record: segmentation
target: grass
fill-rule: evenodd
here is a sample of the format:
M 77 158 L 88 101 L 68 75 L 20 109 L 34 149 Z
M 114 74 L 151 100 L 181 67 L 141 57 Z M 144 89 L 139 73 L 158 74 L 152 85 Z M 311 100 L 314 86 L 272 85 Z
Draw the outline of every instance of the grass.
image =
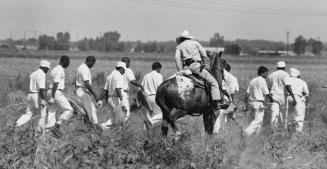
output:
M 202 117 L 194 117 L 186 116 L 177 122 L 183 132 L 181 138 L 177 141 L 171 134 L 167 139 L 161 136 L 159 124 L 148 133 L 143 130 L 141 113 L 145 113 L 143 109 L 134 110 L 129 121 L 125 125 L 114 127 L 109 130 L 103 131 L 97 127 L 84 123 L 84 117 L 78 112 L 64 124 L 63 129 L 65 134 L 62 139 L 56 140 L 47 134 L 40 136 L 35 132 L 35 126 L 39 117 L 37 114 L 28 124 L 18 128 L 12 126 L 16 119 L 25 111 L 25 94 L 28 74 L 38 67 L 39 56 L 31 58 L 11 57 L 0 57 L 1 86 L 0 95 L 1 106 L 0 111 L 0 168 L 224 168 L 228 169 L 235 168 L 240 169 L 311 168 L 325 168 L 327 161 L 327 115 L 325 104 L 327 93 L 321 86 L 326 86 L 326 74 L 325 67 L 327 58 L 281 58 L 287 62 L 288 67 L 296 67 L 301 70 L 303 79 L 308 82 L 311 94 L 310 99 L 311 104 L 306 113 L 306 122 L 303 134 L 292 134 L 287 131 L 280 130 L 271 134 L 266 133 L 256 137 L 244 138 L 239 127 L 230 124 L 220 135 L 209 136 L 204 133 Z M 256 76 L 256 69 L 261 65 L 267 66 L 271 72 L 275 69 L 274 65 L 280 58 L 235 57 L 227 56 L 227 61 L 232 65 L 232 71 L 238 78 L 241 89 L 240 93 L 236 96 L 236 102 L 242 103 L 244 92 L 249 81 Z M 135 54 L 131 56 L 132 62 L 131 68 L 136 72 L 138 79 L 151 70 L 151 65 L 154 60 L 159 60 L 163 65 L 162 75 L 166 78 L 176 71 L 172 54 L 149 54 L 145 56 Z M 123 54 L 107 54 L 113 57 L 100 58 L 92 70 L 94 81 L 98 93 L 104 84 L 104 79 L 113 69 L 116 63 Z M 66 71 L 66 93 L 68 97 L 73 99 L 73 84 L 77 66 L 84 61 L 82 56 L 74 56 L 70 66 Z M 110 113 L 106 105 L 98 114 L 100 121 L 106 119 Z M 51 63 L 53 68 L 57 61 L 57 56 L 48 56 L 47 58 Z M 132 94 L 131 102 L 135 96 Z M 138 90 L 133 88 L 132 92 Z M 151 55 L 154 58 L 148 59 Z

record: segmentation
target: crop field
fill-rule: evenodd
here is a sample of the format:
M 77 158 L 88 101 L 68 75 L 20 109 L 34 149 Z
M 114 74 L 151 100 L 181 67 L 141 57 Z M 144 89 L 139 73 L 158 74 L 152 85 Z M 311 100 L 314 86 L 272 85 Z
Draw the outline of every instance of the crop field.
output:
M 6 53 L 0 55 L 0 168 L 112 168 L 185 168 L 264 169 L 306 169 L 310 168 L 315 169 L 326 168 L 327 160 L 327 109 L 325 105 L 327 98 L 327 57 L 277 57 L 223 56 L 232 67 L 231 72 L 239 79 L 240 91 L 236 96 L 236 102 L 240 107 L 243 103 L 244 93 L 249 81 L 256 76 L 257 68 L 262 65 L 268 67 L 270 73 L 275 70 L 275 63 L 280 60 L 286 61 L 288 67 L 298 68 L 302 73 L 301 77 L 308 83 L 310 94 L 310 105 L 307 109 L 303 134 L 299 134 L 280 128 L 273 132 L 268 130 L 257 136 L 246 138 L 241 131 L 240 127 L 234 124 L 228 124 L 221 134 L 210 136 L 204 133 L 202 117 L 184 117 L 177 122 L 183 134 L 179 140 L 175 139 L 171 130 L 167 138 L 161 136 L 160 124 L 154 126 L 150 132 L 145 132 L 142 125 L 144 109 L 132 108 L 131 117 L 124 125 L 113 127 L 107 130 L 103 130 L 84 121 L 84 116 L 76 112 L 63 126 L 64 137 L 59 140 L 52 138 L 48 132 L 41 134 L 37 133 L 35 129 L 40 114 L 35 114 L 31 121 L 21 127 L 15 127 L 14 124 L 18 117 L 25 112 L 26 105 L 25 94 L 28 88 L 28 75 L 37 68 L 41 58 L 45 58 L 50 61 L 52 67 L 56 66 L 60 54 L 52 53 Z M 92 71 L 93 81 L 98 93 L 105 83 L 105 77 L 114 69 L 116 62 L 123 56 L 129 56 L 131 60 L 131 67 L 134 71 L 138 80 L 142 79 L 143 75 L 151 70 L 152 61 L 159 61 L 163 64 L 162 73 L 166 79 L 176 71 L 173 54 L 160 54 L 100 53 L 95 55 L 98 59 Z M 68 53 L 72 60 L 70 65 L 66 70 L 66 89 L 65 94 L 73 100 L 74 83 L 77 66 L 83 62 L 85 57 L 88 53 Z M 103 109 L 97 111 L 101 123 L 111 114 L 106 104 Z M 242 124 L 244 113 L 240 109 L 236 113 L 238 122 Z M 132 88 L 130 104 L 134 103 L 136 88 Z

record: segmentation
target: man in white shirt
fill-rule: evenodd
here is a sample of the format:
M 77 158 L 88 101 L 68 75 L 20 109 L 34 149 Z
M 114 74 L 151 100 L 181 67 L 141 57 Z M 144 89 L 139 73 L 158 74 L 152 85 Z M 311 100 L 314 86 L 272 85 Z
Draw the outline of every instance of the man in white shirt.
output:
M 224 65 L 224 80 L 222 81 L 223 89 L 225 89 L 230 97 L 228 99 L 227 95 L 224 95 L 225 100 L 232 102 L 227 109 L 221 109 L 218 118 L 217 118 L 214 126 L 214 130 L 213 132 L 214 134 L 218 134 L 221 128 L 223 128 L 226 123 L 233 118 L 234 112 L 236 108 L 234 100 L 234 97 L 235 93 L 239 91 L 239 87 L 238 82 L 236 77 L 230 73 L 231 67 L 224 59 L 223 61 L 225 62 Z
M 159 86 L 163 81 L 163 77 L 160 73 L 162 66 L 159 62 L 154 62 L 152 65 L 152 70 L 151 72 L 146 74 L 143 79 L 141 83 L 141 84 L 143 87 L 145 96 L 149 106 L 149 110 L 147 110 L 147 116 L 152 126 L 155 123 L 160 122 L 160 121 L 162 118 L 162 113 L 160 107 L 157 105 L 155 100 L 156 94 L 157 89 Z
M 77 97 L 78 97 L 86 112 L 87 116 L 91 123 L 96 124 L 98 123 L 96 111 L 95 103 L 98 99 L 98 97 L 95 92 L 92 86 L 92 81 L 90 69 L 95 65 L 96 60 L 94 56 L 88 56 L 85 61 L 84 63 L 83 63 L 77 68 L 76 83 L 75 82 L 76 88 L 75 93 Z M 93 98 L 91 96 L 92 94 Z
M 268 87 L 273 98 L 273 102 L 270 107 L 271 113 L 270 125 L 271 125 L 273 129 L 275 127 L 279 119 L 281 123 L 283 123 L 285 129 L 287 126 L 288 106 L 287 99 L 286 101 L 287 93 L 287 92 L 294 98 L 290 85 L 286 83 L 285 79 L 289 77 L 289 74 L 285 71 L 286 67 L 286 63 L 282 61 L 278 61 L 276 66 L 277 70 L 269 75 L 268 80 Z M 293 104 L 297 104 L 295 98 Z
M 142 85 L 137 82 L 135 76 L 133 72 L 129 67 L 130 67 L 130 59 L 127 57 L 123 57 L 121 61 L 125 63 L 126 65 L 125 73 L 124 74 L 125 82 L 125 86 L 126 86 L 124 90 L 126 90 L 127 96 L 128 99 L 129 97 L 129 91 L 130 89 L 129 84 L 131 84 L 137 87 L 140 87 L 142 90 Z M 127 109 L 128 109 L 125 121 L 128 120 L 128 119 L 130 115 L 130 110 L 129 112 L 130 106 L 128 106 Z
M 29 79 L 30 79 L 29 92 L 26 98 L 27 98 L 27 106 L 25 114 L 22 115 L 16 122 L 16 126 L 20 126 L 28 122 L 36 111 L 41 113 L 41 118 L 38 125 L 38 128 L 43 128 L 46 116 L 46 110 L 42 111 L 39 110 L 45 108 L 46 104 L 46 91 L 45 87 L 46 83 L 46 74 L 50 69 L 50 64 L 48 61 L 42 60 L 41 62 L 40 60 L 40 65 L 39 69 L 30 74 Z
M 296 128 L 297 132 L 302 132 L 304 119 L 305 117 L 306 101 L 308 100 L 305 98 L 309 96 L 309 92 L 307 84 L 304 80 L 300 79 L 300 71 L 294 68 L 290 68 L 290 78 L 285 79 L 287 82 L 291 87 L 296 100 L 296 105 L 293 105 L 293 98 L 289 96 L 288 97 L 290 117 L 297 123 Z
M 107 78 L 106 83 L 103 90 L 99 100 L 96 105 L 100 108 L 102 107 L 103 100 L 104 98 L 108 98 L 108 103 L 112 110 L 112 116 L 110 119 L 100 125 L 104 129 L 106 129 L 110 127 L 110 126 L 120 124 L 126 121 L 126 117 L 128 113 L 129 109 L 128 95 L 127 94 L 126 89 L 125 91 L 126 86 L 124 74 L 125 73 L 126 65 L 124 62 L 117 62 L 116 69 L 112 71 L 112 72 Z
M 56 138 L 60 138 L 63 134 L 60 130 L 60 126 L 63 122 L 63 121 L 68 119 L 72 116 L 73 112 L 73 109 L 71 105 L 67 99 L 63 94 L 63 91 L 65 87 L 65 74 L 64 69 L 65 69 L 69 66 L 70 62 L 70 60 L 68 56 L 64 55 L 60 57 L 60 61 L 58 65 L 52 69 L 51 74 L 53 85 L 52 84 L 51 96 L 50 100 L 48 102 L 50 106 L 49 105 L 48 123 L 47 127 L 52 127 L 51 131 Z M 56 121 L 56 113 L 59 109 L 62 113 L 60 116 L 58 121 Z
M 227 84 L 228 86 L 227 91 L 230 95 L 231 96 L 233 101 L 234 101 L 234 94 L 238 92 L 239 92 L 239 86 L 237 78 L 231 73 L 230 74 L 231 67 L 230 65 L 226 63 L 224 72 L 225 81 L 222 82 L 228 83 Z
M 247 89 L 245 98 L 244 102 L 246 105 L 246 109 L 250 109 L 251 113 L 255 115 L 255 117 L 248 127 L 243 131 L 249 136 L 255 132 L 257 132 L 257 134 L 262 126 L 264 114 L 265 107 L 264 106 L 266 98 L 267 96 L 270 101 L 272 101 L 272 97 L 269 93 L 268 87 L 265 78 L 267 77 L 268 73 L 268 69 L 265 67 L 261 66 L 258 70 L 258 76 L 250 81 L 249 85 Z

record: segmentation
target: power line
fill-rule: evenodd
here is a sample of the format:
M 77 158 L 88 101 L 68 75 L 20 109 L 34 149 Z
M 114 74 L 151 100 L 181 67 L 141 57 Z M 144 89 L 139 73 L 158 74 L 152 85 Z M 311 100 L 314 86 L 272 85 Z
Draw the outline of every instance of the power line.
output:
M 275 15 L 284 15 L 305 16 L 327 16 L 327 11 L 304 11 L 296 10 L 298 11 L 288 9 L 282 10 L 278 10 L 271 8 L 267 8 L 252 6 L 247 6 L 239 4 L 240 5 L 223 2 L 218 3 L 220 2 L 204 1 L 207 3 L 203 4 L 203 0 L 202 2 L 196 1 L 180 2 L 182 1 L 162 1 L 142 0 L 124 0 L 126 1 L 150 5 L 163 6 L 174 7 L 178 8 L 191 9 L 205 11 L 223 12 L 236 13 L 258 14 Z M 211 4 L 211 6 L 207 6 L 207 4 Z M 224 8 L 219 8 L 219 7 L 223 7 Z M 226 7 L 228 8 L 230 9 L 226 9 Z

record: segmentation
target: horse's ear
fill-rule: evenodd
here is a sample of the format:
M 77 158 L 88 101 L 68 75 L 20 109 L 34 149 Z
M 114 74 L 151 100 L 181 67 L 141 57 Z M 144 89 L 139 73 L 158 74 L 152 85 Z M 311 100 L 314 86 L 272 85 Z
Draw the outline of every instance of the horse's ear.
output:
M 212 57 L 211 52 L 207 50 L 206 49 L 206 54 L 211 60 Z
M 220 51 L 218 55 L 219 57 L 220 58 L 221 58 L 223 51 Z

